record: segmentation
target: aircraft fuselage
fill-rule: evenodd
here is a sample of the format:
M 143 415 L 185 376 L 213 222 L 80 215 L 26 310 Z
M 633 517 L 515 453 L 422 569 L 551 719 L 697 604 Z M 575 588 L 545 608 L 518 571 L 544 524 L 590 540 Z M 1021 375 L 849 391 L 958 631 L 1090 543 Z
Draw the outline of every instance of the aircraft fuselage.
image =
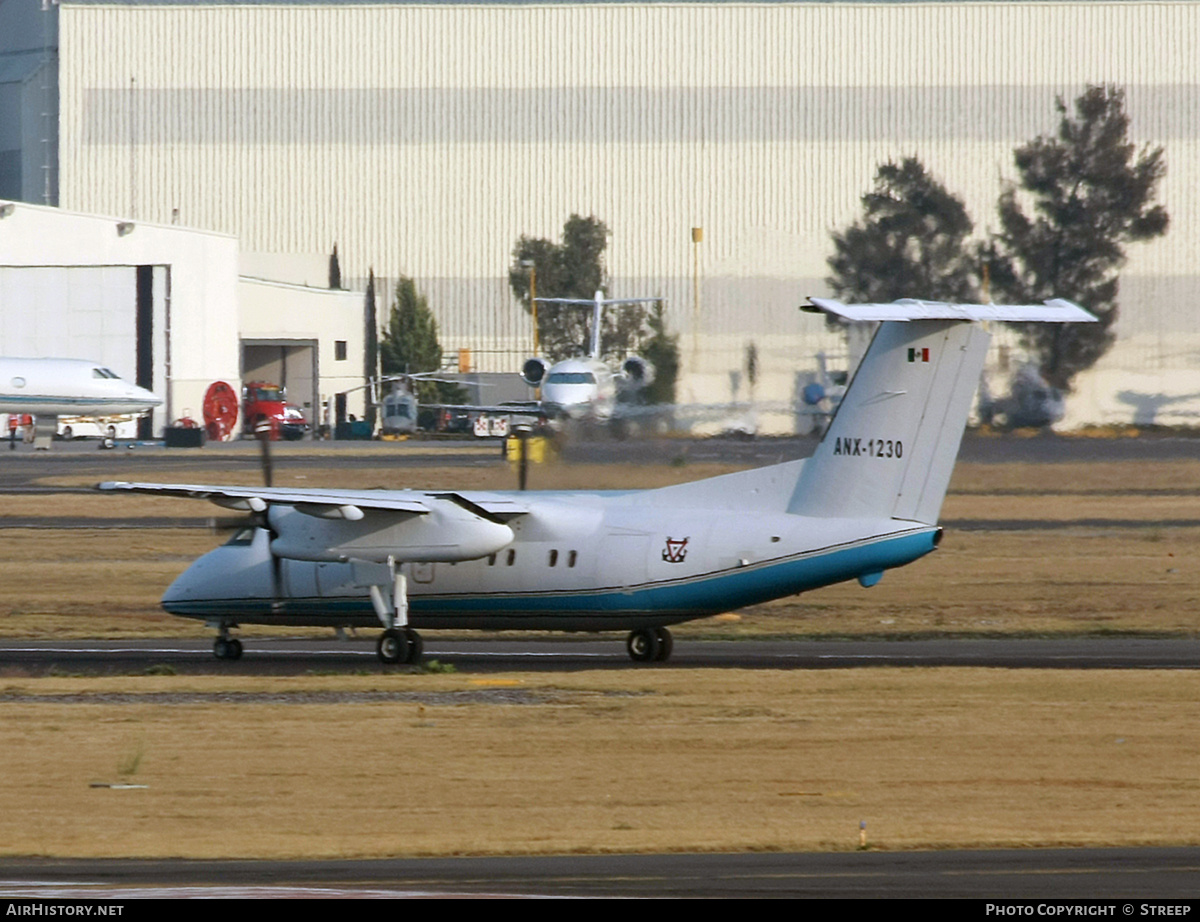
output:
M 89 416 L 139 413 L 161 405 L 162 399 L 145 389 L 125 381 L 100 363 L 77 359 L 0 357 L 0 412 L 29 414 L 45 416 Z
M 934 549 L 941 529 L 911 521 L 815 519 L 781 512 L 661 507 L 649 519 L 637 493 L 573 493 L 517 494 L 531 511 L 511 522 L 513 540 L 496 551 L 478 559 L 401 563 L 408 584 L 410 624 L 417 628 L 626 630 L 680 623 L 857 577 L 870 586 L 884 570 L 911 562 Z M 172 614 L 209 620 L 305 625 L 366 626 L 378 624 L 366 587 L 388 581 L 386 564 L 354 560 L 271 560 L 271 533 L 260 528 L 246 531 L 198 560 L 167 590 L 162 606 Z M 284 541 L 302 513 L 273 508 L 270 523 Z

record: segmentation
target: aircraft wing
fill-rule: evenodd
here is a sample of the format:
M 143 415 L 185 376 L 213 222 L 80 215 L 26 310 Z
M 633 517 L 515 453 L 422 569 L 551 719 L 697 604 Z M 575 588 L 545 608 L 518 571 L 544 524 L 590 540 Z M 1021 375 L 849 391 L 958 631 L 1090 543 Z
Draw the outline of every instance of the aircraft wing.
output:
M 206 499 L 222 507 L 259 513 L 271 505 L 291 506 L 301 512 L 323 518 L 361 519 L 366 511 L 374 510 L 422 515 L 432 512 L 439 502 L 450 502 L 481 517 L 505 520 L 528 512 L 528 506 L 517 499 L 501 494 L 473 491 L 428 492 L 418 491 L 351 490 L 222 486 L 218 485 L 141 483 L 134 482 L 101 482 L 96 489 L 108 492 L 126 492 Z
M 1040 305 L 960 304 L 912 299 L 902 299 L 888 303 L 871 303 L 848 305 L 834 299 L 810 298 L 812 306 L 803 309 L 829 313 L 850 321 L 890 321 L 941 320 L 1027 322 L 1095 322 L 1097 318 L 1076 304 L 1063 299 L 1051 299 Z
M 541 415 L 544 411 L 540 403 L 536 401 L 528 401 L 502 404 L 488 405 L 440 404 L 419 403 L 420 410 L 447 411 L 461 411 L 483 413 L 522 415 Z

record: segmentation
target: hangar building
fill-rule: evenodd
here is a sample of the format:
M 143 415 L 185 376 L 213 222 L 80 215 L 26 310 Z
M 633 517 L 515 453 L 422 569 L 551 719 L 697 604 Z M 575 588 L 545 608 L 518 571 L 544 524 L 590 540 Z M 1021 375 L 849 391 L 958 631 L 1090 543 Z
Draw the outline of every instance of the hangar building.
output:
M 238 241 L 227 234 L 133 220 L 72 213 L 58 208 L 8 202 L 0 211 L 0 355 L 88 358 L 98 361 L 165 398 L 151 420 L 153 433 L 184 416 L 202 419 L 204 394 L 211 383 L 265 380 L 287 386 L 289 401 L 304 408 L 311 422 L 329 396 L 347 392 L 347 412 L 362 413 L 363 356 L 365 335 L 363 294 L 282 284 L 239 274 Z

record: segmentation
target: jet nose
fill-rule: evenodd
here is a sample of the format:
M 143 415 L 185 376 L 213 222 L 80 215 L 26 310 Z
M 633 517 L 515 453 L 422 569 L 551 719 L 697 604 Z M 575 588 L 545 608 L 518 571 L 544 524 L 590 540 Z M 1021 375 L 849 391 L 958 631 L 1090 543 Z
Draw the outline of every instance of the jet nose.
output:
M 162 405 L 164 402 L 163 398 L 144 388 L 134 386 L 130 390 L 129 396 L 143 404 L 148 408 L 155 408 Z

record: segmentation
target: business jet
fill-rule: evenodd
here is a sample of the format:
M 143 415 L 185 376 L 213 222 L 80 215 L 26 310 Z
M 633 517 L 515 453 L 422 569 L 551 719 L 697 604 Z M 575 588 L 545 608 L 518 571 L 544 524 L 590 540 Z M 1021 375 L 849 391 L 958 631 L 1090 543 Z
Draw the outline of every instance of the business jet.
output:
M 659 298 L 606 299 L 599 289 L 591 300 L 566 298 L 536 298 L 536 303 L 592 307 L 592 320 L 588 347 L 585 356 L 566 359 L 553 364 L 541 357 L 530 358 L 522 366 L 522 377 L 529 386 L 541 388 L 540 408 L 551 418 L 608 421 L 614 416 L 619 389 L 637 389 L 652 383 L 654 376 L 653 364 L 638 356 L 631 356 L 623 362 L 619 371 L 615 371 L 599 358 L 603 308 L 618 305 L 656 303 Z
M 101 364 L 85 360 L 62 358 L 26 358 L 0 357 L 0 413 L 32 414 L 40 417 L 121 415 L 141 413 L 161 405 L 163 400 L 148 390 L 126 382 L 111 370 Z
M 385 663 L 416 662 L 423 651 L 418 628 L 628 631 L 627 650 L 634 662 L 666 661 L 673 649 L 668 626 L 849 580 L 874 587 L 889 569 L 912 563 L 937 548 L 942 534 L 937 522 L 990 340 L 980 321 L 1088 322 L 1095 318 L 1072 303 L 1058 300 L 1035 306 L 961 305 L 910 300 L 854 306 L 813 298 L 811 308 L 851 320 L 881 322 L 824 437 L 810 458 L 654 490 L 535 492 L 326 490 L 112 482 L 97 485 L 105 491 L 196 497 L 250 513 L 256 521 L 192 564 L 166 591 L 161 604 L 171 614 L 204 620 L 218 632 L 213 651 L 221 659 L 241 656 L 242 644 L 229 631 L 242 623 L 343 627 L 381 624 L 377 653 Z

